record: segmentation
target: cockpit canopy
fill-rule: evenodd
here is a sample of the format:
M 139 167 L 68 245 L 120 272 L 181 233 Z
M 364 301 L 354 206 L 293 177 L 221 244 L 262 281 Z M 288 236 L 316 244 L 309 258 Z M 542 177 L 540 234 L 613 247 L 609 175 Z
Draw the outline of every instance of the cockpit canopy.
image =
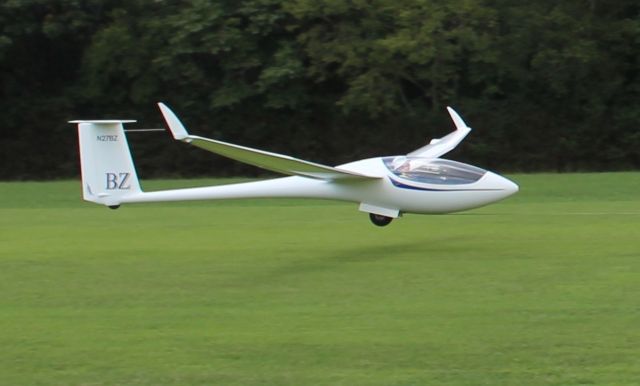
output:
M 415 157 L 398 156 L 394 157 L 386 157 L 382 159 L 386 167 L 395 175 L 402 178 L 422 183 L 452 185 L 473 183 L 479 180 L 487 171 L 480 168 L 459 162 L 439 158 L 433 159 Z

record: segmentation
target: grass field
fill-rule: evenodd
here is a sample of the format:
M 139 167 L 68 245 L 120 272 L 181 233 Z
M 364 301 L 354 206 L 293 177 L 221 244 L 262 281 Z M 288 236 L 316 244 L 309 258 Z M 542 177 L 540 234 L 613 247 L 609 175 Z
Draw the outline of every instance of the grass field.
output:
M 460 214 L 436 216 L 408 215 L 385 228 L 374 227 L 355 204 L 294 200 L 264 200 L 133 205 L 114 211 L 81 201 L 79 182 L 29 183 L 0 183 L 0 385 L 576 385 L 640 385 L 640 173 L 515 175 L 522 191 L 503 203 Z M 178 185 L 177 181 L 153 181 L 143 184 L 147 190 Z M 211 181 L 188 181 L 194 186 Z

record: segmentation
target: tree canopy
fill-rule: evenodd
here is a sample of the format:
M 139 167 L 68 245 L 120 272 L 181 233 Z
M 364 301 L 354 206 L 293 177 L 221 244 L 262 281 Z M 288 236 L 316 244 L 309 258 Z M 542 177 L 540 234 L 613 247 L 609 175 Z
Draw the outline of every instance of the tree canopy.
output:
M 69 177 L 79 173 L 75 129 L 65 121 L 80 118 L 138 118 L 140 128 L 164 125 L 154 103 L 161 100 L 173 107 L 193 133 L 333 164 L 371 156 L 407 153 L 453 129 L 444 107 L 451 104 L 475 129 L 455 157 L 502 171 L 637 169 L 640 165 L 640 4 L 636 1 L 569 0 L 565 1 L 465 0 L 323 0 L 163 1 L 142 0 L 5 0 L 0 6 L 0 179 L 23 179 Z M 172 144 L 168 134 L 130 134 L 130 139 L 142 176 L 247 174 L 257 171 L 194 149 Z

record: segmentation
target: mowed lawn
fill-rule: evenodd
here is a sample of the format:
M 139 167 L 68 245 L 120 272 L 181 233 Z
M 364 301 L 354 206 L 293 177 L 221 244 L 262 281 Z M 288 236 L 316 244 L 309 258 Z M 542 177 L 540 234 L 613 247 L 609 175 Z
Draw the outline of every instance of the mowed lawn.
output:
M 408 215 L 385 228 L 374 227 L 355 204 L 297 200 L 257 200 L 128 205 L 116 211 L 81 201 L 79 182 L 0 183 L 0 385 L 581 385 L 640 385 L 640 173 L 608 173 L 604 174 L 547 174 L 510 176 L 522 187 L 519 194 L 499 204 L 459 214 L 431 216 Z M 143 181 L 145 189 L 204 184 L 212 181 Z

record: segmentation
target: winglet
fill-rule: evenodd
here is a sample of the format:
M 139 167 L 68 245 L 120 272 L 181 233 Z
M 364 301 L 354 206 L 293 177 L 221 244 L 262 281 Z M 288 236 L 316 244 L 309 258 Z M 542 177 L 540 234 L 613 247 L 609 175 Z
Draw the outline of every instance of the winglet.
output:
M 182 140 L 188 137 L 189 135 L 184 126 L 172 110 L 167 107 L 166 105 L 159 101 L 158 105 L 165 120 L 166 121 L 173 136 L 177 140 Z
M 458 130 L 468 128 L 468 127 L 458 113 L 452 108 L 448 106 L 447 105 L 447 109 L 455 125 Z

